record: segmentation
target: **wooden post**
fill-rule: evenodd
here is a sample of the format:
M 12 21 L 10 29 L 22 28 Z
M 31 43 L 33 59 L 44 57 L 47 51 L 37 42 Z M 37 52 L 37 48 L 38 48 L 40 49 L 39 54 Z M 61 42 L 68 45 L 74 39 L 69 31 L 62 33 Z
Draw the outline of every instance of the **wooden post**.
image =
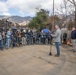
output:
M 53 20 L 52 31 L 54 31 L 54 25 L 55 27 L 54 23 L 55 25 L 54 14 L 54 0 L 53 1 Z M 52 53 L 52 40 L 50 46 L 50 52 L 49 54 L 51 57 Z
M 54 30 L 55 23 L 54 16 L 54 0 L 53 1 L 53 23 L 52 30 Z

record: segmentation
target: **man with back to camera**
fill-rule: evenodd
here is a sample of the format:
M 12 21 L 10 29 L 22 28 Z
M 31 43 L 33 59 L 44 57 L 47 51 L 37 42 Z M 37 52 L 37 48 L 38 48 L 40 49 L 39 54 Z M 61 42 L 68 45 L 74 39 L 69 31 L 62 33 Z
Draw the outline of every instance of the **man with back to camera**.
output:
M 51 34 L 51 35 L 54 39 L 55 45 L 57 50 L 57 54 L 54 56 L 59 57 L 60 55 L 60 49 L 61 37 L 61 31 L 58 25 L 55 25 L 56 32 L 54 33 L 56 34 Z

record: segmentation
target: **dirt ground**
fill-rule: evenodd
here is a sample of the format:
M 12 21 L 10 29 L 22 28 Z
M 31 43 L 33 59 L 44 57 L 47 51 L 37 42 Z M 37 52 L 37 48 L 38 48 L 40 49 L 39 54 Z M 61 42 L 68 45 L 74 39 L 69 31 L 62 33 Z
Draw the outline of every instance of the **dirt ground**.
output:
M 56 50 L 54 46 L 53 45 L 52 50 L 53 56 L 49 56 L 50 46 L 48 45 L 33 45 L 29 46 L 20 47 L 12 49 L 11 48 L 8 50 L 0 51 L 0 75 L 76 75 L 76 53 L 74 53 L 71 51 L 71 47 L 69 47 L 65 46 L 61 47 L 61 55 L 58 59 L 58 57 L 54 57 L 55 53 L 56 55 Z

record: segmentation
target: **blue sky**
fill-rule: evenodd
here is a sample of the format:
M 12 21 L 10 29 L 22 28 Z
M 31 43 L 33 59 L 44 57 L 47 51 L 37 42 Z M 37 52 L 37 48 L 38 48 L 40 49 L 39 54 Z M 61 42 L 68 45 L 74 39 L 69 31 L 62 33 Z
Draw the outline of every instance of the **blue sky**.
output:
M 46 10 L 50 10 L 50 13 L 52 13 L 52 6 L 53 0 L 0 0 L 0 15 L 6 15 L 10 16 L 14 15 L 23 16 L 35 16 L 36 11 L 36 7 L 40 7 L 46 9 Z M 63 0 L 55 0 L 55 7 L 57 8 L 59 6 L 62 1 Z
M 1 1 L 6 2 L 8 0 L 0 0 Z

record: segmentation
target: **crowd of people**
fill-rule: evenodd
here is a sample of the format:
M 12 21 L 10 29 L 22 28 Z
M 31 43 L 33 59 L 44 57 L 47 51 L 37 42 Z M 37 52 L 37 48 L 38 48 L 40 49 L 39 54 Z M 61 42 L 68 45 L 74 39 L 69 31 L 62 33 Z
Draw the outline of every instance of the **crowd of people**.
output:
M 0 32 L 0 50 L 12 48 L 17 47 L 28 45 L 41 44 L 51 44 L 52 42 L 53 37 L 54 39 L 55 44 L 57 51 L 57 55 L 55 56 L 60 56 L 60 47 L 59 47 L 61 43 L 65 43 L 65 45 L 70 38 L 70 42 L 71 41 L 73 47 L 73 51 L 76 52 L 76 30 L 73 26 L 72 31 L 68 32 L 70 31 L 66 31 L 66 29 L 60 29 L 58 25 L 56 25 L 55 28 L 55 33 L 52 33 L 49 29 L 45 28 L 44 27 L 41 31 L 34 29 L 20 29 L 14 28 L 16 29 L 10 29 L 6 31 L 4 29 L 1 31 Z
M 12 29 L 6 30 L 8 31 L 2 30 L 0 33 L 0 49 L 2 50 L 6 48 L 7 49 L 9 49 L 11 46 L 11 48 L 18 47 L 25 45 L 29 45 L 40 44 L 50 44 L 51 43 L 51 39 L 52 39 L 50 35 L 52 33 L 47 29 L 45 28 L 41 31 L 39 31 L 35 29 L 31 30 L 33 29 L 18 29 L 14 28 L 16 29 Z

